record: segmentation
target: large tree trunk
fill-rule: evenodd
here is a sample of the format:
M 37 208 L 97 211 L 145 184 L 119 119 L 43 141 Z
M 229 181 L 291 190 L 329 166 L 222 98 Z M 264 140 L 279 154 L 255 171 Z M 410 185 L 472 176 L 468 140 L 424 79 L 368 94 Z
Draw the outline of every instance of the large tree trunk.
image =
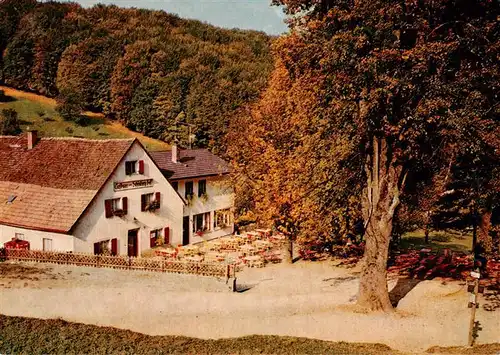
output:
M 424 223 L 425 223 L 424 227 L 425 243 L 427 244 L 429 243 L 430 225 L 430 213 L 431 212 L 427 211 L 425 213 L 425 219 Z
M 285 243 L 283 253 L 283 262 L 287 264 L 292 264 L 293 262 L 293 240 L 291 237 L 287 237 Z
M 476 211 L 473 212 L 472 221 L 472 251 L 474 251 L 477 244 L 477 215 Z
M 402 168 L 395 165 L 391 149 L 386 140 L 374 138 L 371 152 L 367 157 L 366 167 L 367 179 L 367 186 L 363 194 L 363 214 L 365 222 L 365 237 L 366 243 L 359 289 L 358 305 L 370 311 L 392 311 L 392 306 L 389 297 L 387 283 L 387 263 L 390 239 L 392 231 L 395 211 L 399 204 L 399 195 L 405 179 L 406 174 L 402 175 Z

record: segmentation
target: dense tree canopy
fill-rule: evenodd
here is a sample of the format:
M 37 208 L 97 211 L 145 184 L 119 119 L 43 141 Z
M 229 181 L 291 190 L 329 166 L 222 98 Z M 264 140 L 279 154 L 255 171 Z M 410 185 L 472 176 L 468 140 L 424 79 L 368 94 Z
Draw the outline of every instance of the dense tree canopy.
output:
M 129 127 L 157 138 L 171 138 L 170 130 L 176 117 L 183 111 L 186 123 L 192 124 L 196 145 L 224 151 L 224 147 L 220 143 L 236 110 L 244 105 L 257 99 L 267 80 L 272 64 L 269 46 L 271 39 L 261 32 L 220 29 L 194 20 L 185 20 L 161 11 L 152 11 L 97 5 L 87 10 L 74 3 L 43 2 L 39 3 L 33 0 L 2 0 L 0 4 L 0 44 L 2 80 L 5 84 L 21 89 L 38 92 L 53 97 L 69 95 L 81 98 L 83 108 L 99 111 L 121 120 Z M 186 144 L 188 135 L 180 135 L 180 142 Z
M 456 178 L 457 169 L 450 169 L 463 159 L 490 172 L 499 162 L 500 73 L 498 63 L 500 52 L 499 2 L 483 0 L 402 1 L 388 0 L 355 1 L 351 0 L 275 0 L 293 16 L 290 22 L 292 32 L 275 43 L 276 67 L 263 101 L 251 112 L 254 137 L 246 144 L 234 147 L 236 167 L 242 184 L 254 187 L 248 193 L 271 214 L 270 220 L 287 220 L 288 225 L 317 225 L 309 232 L 335 232 L 336 222 L 332 211 L 346 209 L 346 201 L 357 201 L 364 219 L 366 246 L 358 303 L 369 309 L 391 310 L 386 281 L 386 267 L 389 242 L 400 203 L 411 202 L 411 194 L 418 194 L 418 188 L 432 185 L 447 175 Z M 486 184 L 489 175 L 478 171 L 484 181 L 480 188 L 494 189 L 498 184 Z M 328 209 L 327 220 L 320 212 L 322 207 Z M 310 216 L 306 216 L 306 207 L 312 207 Z M 489 151 L 482 159 L 478 153 Z

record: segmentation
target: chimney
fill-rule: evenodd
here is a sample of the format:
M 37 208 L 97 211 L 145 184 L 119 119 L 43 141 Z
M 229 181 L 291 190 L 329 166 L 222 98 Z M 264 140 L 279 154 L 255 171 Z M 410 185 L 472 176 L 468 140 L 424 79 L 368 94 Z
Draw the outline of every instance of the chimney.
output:
M 38 135 L 36 130 L 32 130 L 27 132 L 27 146 L 28 150 L 29 150 L 33 149 L 36 144 L 38 139 Z
M 178 149 L 176 144 L 175 142 L 172 146 L 171 153 L 171 158 L 173 163 L 177 163 L 178 161 Z

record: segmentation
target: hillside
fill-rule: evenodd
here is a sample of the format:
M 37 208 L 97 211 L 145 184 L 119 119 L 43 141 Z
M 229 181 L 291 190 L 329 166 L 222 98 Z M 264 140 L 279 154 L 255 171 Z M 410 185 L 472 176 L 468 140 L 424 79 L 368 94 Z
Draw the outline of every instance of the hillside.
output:
M 0 83 L 21 90 L 38 93 L 62 101 L 69 100 L 80 102 L 85 110 L 102 113 L 121 122 L 129 128 L 151 137 L 172 140 L 176 135 L 182 143 L 187 141 L 187 131 L 175 123 L 179 121 L 194 125 L 195 145 L 222 150 L 221 142 L 235 113 L 242 107 L 258 98 L 265 85 L 273 65 L 270 50 L 271 38 L 261 32 L 223 29 L 193 20 L 186 20 L 164 12 L 99 5 L 86 9 L 74 3 L 40 2 L 33 0 L 3 0 L 0 5 Z
M 56 100 L 47 97 L 0 86 L 0 89 L 12 100 L 8 102 L 0 102 L 0 110 L 12 108 L 17 111 L 21 122 L 21 127 L 25 132 L 28 128 L 38 130 L 42 136 L 79 137 L 98 139 L 136 137 L 150 150 L 159 150 L 166 149 L 170 146 L 165 142 L 147 137 L 139 133 L 130 130 L 116 122 L 105 119 L 103 115 L 98 115 L 87 112 L 84 114 L 89 116 L 89 124 L 85 126 L 80 126 L 72 122 L 64 121 L 60 116 L 55 109 L 56 104 Z

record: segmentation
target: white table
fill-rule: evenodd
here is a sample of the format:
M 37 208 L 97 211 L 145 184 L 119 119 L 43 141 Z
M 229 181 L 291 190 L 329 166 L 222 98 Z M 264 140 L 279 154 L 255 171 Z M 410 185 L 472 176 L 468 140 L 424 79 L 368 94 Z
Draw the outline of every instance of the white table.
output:
M 204 260 L 203 256 L 197 255 L 193 256 L 188 256 L 184 258 L 184 260 L 192 262 L 200 262 Z

